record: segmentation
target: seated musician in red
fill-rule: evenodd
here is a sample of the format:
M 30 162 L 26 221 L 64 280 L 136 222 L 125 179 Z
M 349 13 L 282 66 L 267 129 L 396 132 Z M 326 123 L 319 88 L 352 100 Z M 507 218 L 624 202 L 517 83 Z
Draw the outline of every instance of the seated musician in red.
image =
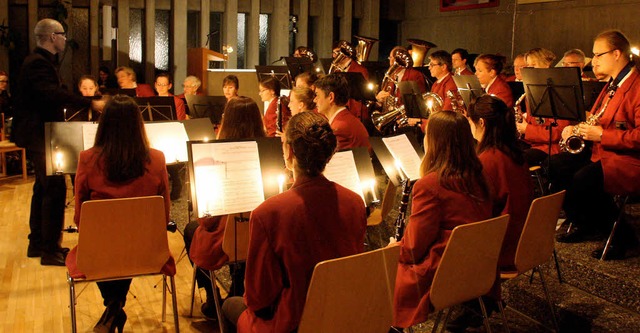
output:
M 172 79 L 169 73 L 161 73 L 156 76 L 155 89 L 159 96 L 173 96 L 176 109 L 177 120 L 183 120 L 187 119 L 184 101 L 180 98 L 174 95 L 169 91 L 173 88 Z
M 302 112 L 292 117 L 287 126 L 283 144 L 283 152 L 287 168 L 293 171 L 294 183 L 291 189 L 268 199 L 253 211 L 250 218 L 250 241 L 247 260 L 244 298 L 234 297 L 227 299 L 223 305 L 223 314 L 232 323 L 237 323 L 237 332 L 244 333 L 294 332 L 298 327 L 302 314 L 310 281 L 315 265 L 319 262 L 363 252 L 366 226 L 365 206 L 359 195 L 325 178 L 322 174 L 326 164 L 331 159 L 336 147 L 336 139 L 326 119 L 321 115 L 311 112 Z
M 262 102 L 269 102 L 269 105 L 263 117 L 263 121 L 266 131 L 266 135 L 269 137 L 275 137 L 277 131 L 282 131 L 286 126 L 286 124 L 291 116 L 291 114 L 286 102 L 280 98 L 280 83 L 275 77 L 268 77 L 260 81 L 259 86 L 259 92 Z M 281 120 L 281 124 L 277 124 L 279 120 Z M 278 112 L 280 112 L 280 116 L 278 116 Z M 278 126 L 282 126 L 279 130 Z
M 548 158 L 549 150 L 549 130 L 552 120 L 548 118 L 543 118 L 533 117 L 525 113 L 526 118 L 524 122 L 516 124 L 518 132 L 523 136 L 523 141 L 531 147 L 525 150 L 525 159 L 530 166 L 540 165 Z M 543 48 L 535 48 L 525 53 L 525 59 L 527 67 L 540 68 L 550 68 L 556 57 L 551 51 Z M 557 120 L 558 125 L 551 128 L 552 136 L 551 155 L 559 153 L 560 149 L 558 143 L 560 139 L 563 129 L 570 124 L 568 120 Z M 531 110 L 528 104 L 526 110 Z
M 512 93 L 510 87 L 500 75 L 507 59 L 504 56 L 491 54 L 482 54 L 476 58 L 475 62 L 476 72 L 475 74 L 487 94 L 494 95 L 501 99 L 509 108 L 512 108 L 514 104 Z
M 599 234 L 608 234 L 619 212 L 613 201 L 613 195 L 638 195 L 640 191 L 640 126 L 640 57 L 632 55 L 629 40 L 621 31 L 611 30 L 600 33 L 594 40 L 592 64 L 596 73 L 612 78 L 600 94 L 591 112 L 591 116 L 603 112 L 593 126 L 582 123 L 578 125 L 577 135 L 587 142 L 593 144 L 591 160 L 576 167 L 565 197 L 564 207 L 567 217 L 573 224 L 572 231 L 557 236 L 558 241 L 571 243 L 597 239 Z M 634 229 L 623 218 L 616 231 L 610 249 L 605 259 L 624 259 L 627 251 L 633 249 L 638 243 Z M 573 134 L 574 126 L 568 126 L 562 134 L 563 139 Z M 600 258 L 604 248 L 599 248 L 592 253 L 593 257 Z
M 576 67 L 580 68 L 581 75 L 582 81 L 599 81 L 595 78 L 591 78 L 585 74 L 584 69 L 586 65 L 586 57 L 583 51 L 579 49 L 572 49 L 565 52 L 562 59 L 562 67 Z
M 99 123 L 93 147 L 80 153 L 75 181 L 75 213 L 74 220 L 82 233 L 82 228 L 79 224 L 82 202 L 92 200 L 159 195 L 164 196 L 167 224 L 170 219 L 169 211 L 171 206 L 169 198 L 168 179 L 163 152 L 150 148 L 138 106 L 132 98 L 124 95 L 116 95 L 106 104 Z M 103 332 L 114 332 L 116 327 L 124 327 L 126 315 L 123 309 L 131 282 L 131 279 L 97 283 L 102 295 L 106 309 L 93 330 Z M 67 267 L 75 267 L 76 247 L 67 256 Z
M 513 68 L 514 74 L 506 78 L 505 81 L 510 82 L 521 82 L 522 80 L 522 76 L 521 72 L 522 68 L 526 67 L 525 57 L 524 54 L 517 54 L 513 61 Z
M 136 89 L 136 97 L 151 97 L 155 96 L 153 88 L 148 84 L 137 83 L 136 74 L 131 67 L 121 66 L 116 69 L 115 73 L 120 89 Z
M 421 72 L 410 67 L 404 67 L 398 74 L 396 80 L 398 82 L 402 82 L 411 81 L 416 82 L 421 93 L 427 92 L 425 79 Z M 395 46 L 391 51 L 389 57 L 389 66 L 392 67 L 396 64 L 396 56 L 398 52 L 408 52 L 404 47 L 400 46 Z M 390 92 L 385 90 L 381 90 L 376 96 L 376 99 L 379 103 L 384 104 L 384 101 L 390 96 Z M 396 93 L 393 97 L 396 97 L 398 100 L 401 96 L 400 90 L 392 83 L 391 91 Z M 389 110 L 383 110 L 386 112 Z
M 222 249 L 222 244 L 227 216 L 217 216 L 198 218 L 197 222 L 193 221 L 186 225 L 184 232 L 185 246 L 192 262 L 198 267 L 208 271 L 220 269 L 229 259 Z M 261 114 L 257 104 L 250 97 L 234 97 L 226 104 L 221 124 L 216 139 L 240 139 L 265 137 Z M 213 292 L 210 281 L 206 273 L 201 270 L 196 270 L 196 280 L 200 288 L 205 288 L 206 294 L 206 301 L 201 308 L 202 313 L 208 318 L 217 318 L 213 301 Z M 241 267 L 236 271 L 234 266 L 230 266 L 232 281 L 229 291 L 229 296 L 241 296 L 244 292 L 244 267 Z M 198 160 L 193 162 L 197 164 Z
M 315 82 L 315 87 L 316 97 L 314 101 L 318 107 L 318 112 L 326 117 L 338 141 L 337 149 L 342 150 L 359 147 L 366 147 L 370 149 L 369 136 L 365 127 L 357 118 L 347 111 L 345 105 L 349 97 L 349 89 L 346 79 L 342 76 L 334 74 L 329 74 L 320 79 Z
M 307 87 L 299 86 L 295 86 L 291 91 L 289 98 L 289 102 L 288 107 L 293 115 L 303 112 L 317 112 L 316 106 L 314 101 L 315 97 L 315 92 L 311 89 Z
M 489 196 L 489 188 L 482 171 L 483 167 L 474 149 L 473 139 L 468 121 L 462 114 L 449 111 L 444 111 L 433 114 L 430 118 L 424 141 L 426 154 L 420 167 L 422 176 L 413 186 L 413 198 L 411 212 L 404 236 L 400 242 L 401 247 L 394 296 L 393 327 L 404 328 L 426 321 L 428 315 L 433 309 L 429 301 L 431 284 L 453 228 L 460 225 L 484 220 L 492 216 L 492 203 Z
M 452 65 L 451 55 L 447 52 L 443 50 L 435 51 L 429 55 L 430 62 L 429 63 L 429 68 L 430 74 L 437 80 L 432 84 L 431 91 L 441 97 L 443 101 L 443 110 L 452 110 L 451 99 L 447 96 L 447 92 L 451 90 L 457 90 L 457 87 L 454 81 L 451 73 Z
M 453 70 L 455 75 L 475 75 L 469 68 L 467 61 L 469 57 L 469 53 L 466 49 L 458 48 L 452 51 L 451 53 Z

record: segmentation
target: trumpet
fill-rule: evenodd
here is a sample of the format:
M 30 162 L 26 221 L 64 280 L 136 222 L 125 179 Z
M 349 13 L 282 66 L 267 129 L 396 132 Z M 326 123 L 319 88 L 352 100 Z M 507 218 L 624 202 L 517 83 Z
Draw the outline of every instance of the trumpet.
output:
M 559 144 L 561 151 L 566 152 L 573 154 L 577 154 L 581 153 L 584 149 L 586 145 L 584 139 L 580 136 L 579 129 L 579 124 L 573 127 L 571 135 L 565 139 L 560 139 Z M 590 126 L 594 126 L 598 120 L 602 117 L 607 107 L 615 92 L 615 90 L 611 90 L 608 97 L 600 111 L 596 114 L 592 115 L 588 118 L 586 122 L 580 123 Z

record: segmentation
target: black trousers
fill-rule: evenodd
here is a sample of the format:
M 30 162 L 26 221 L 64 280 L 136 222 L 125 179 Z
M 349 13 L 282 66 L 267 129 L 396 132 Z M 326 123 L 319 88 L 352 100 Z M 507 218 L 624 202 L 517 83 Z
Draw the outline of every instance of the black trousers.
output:
M 115 302 L 120 302 L 124 306 L 126 299 L 127 294 L 129 290 L 132 279 L 123 279 L 125 280 L 120 280 L 101 282 L 97 282 L 98 288 L 99 288 L 103 298 L 103 304 L 106 306 Z
M 585 148 L 580 154 L 573 154 L 564 152 L 550 156 L 548 176 L 551 187 L 551 192 L 555 193 L 569 188 L 572 184 L 574 175 L 582 168 L 590 164 L 591 152 L 591 148 Z
M 40 248 L 45 252 L 55 252 L 60 246 L 61 236 L 64 220 L 64 215 L 66 195 L 66 186 L 64 176 L 60 175 L 46 176 L 46 157 L 44 152 L 35 152 L 27 150 L 27 155 L 34 165 L 35 175 L 29 220 L 30 230 L 29 238 L 31 246 L 35 246 Z

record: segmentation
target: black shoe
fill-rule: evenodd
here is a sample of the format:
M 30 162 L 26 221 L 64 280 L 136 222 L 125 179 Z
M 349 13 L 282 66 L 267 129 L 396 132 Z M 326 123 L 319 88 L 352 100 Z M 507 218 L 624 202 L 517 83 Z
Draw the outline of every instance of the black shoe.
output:
M 464 332 L 468 328 L 475 328 L 479 327 L 483 325 L 483 317 L 477 312 L 465 306 L 461 311 L 457 312 L 455 316 L 447 322 L 446 329 L 451 332 L 455 333 L 458 332 Z
M 611 244 L 604 259 L 602 260 L 622 260 L 626 258 L 626 247 L 613 244 Z M 596 259 L 601 259 L 602 255 L 604 251 L 604 246 L 597 249 L 592 252 L 591 256 Z
M 50 266 L 65 266 L 66 253 L 64 253 L 60 251 L 55 251 L 53 252 L 43 252 L 41 258 L 41 265 Z
M 209 320 L 216 321 L 218 320 L 215 306 L 213 302 L 214 301 L 207 301 L 201 305 L 201 311 L 205 318 Z
M 32 243 L 29 243 L 28 249 L 27 252 L 27 257 L 32 258 L 41 257 L 42 253 L 40 246 Z
M 577 243 L 587 241 L 602 240 L 605 235 L 595 230 L 583 227 L 580 227 L 574 224 L 570 230 L 566 232 L 557 234 L 556 237 L 556 241 L 563 243 Z

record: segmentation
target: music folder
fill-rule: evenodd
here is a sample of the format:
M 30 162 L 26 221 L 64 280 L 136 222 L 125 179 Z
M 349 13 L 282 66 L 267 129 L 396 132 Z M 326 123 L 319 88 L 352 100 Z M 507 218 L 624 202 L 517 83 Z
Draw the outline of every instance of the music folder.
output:
M 402 180 L 408 178 L 413 181 L 420 178 L 420 167 L 421 161 L 424 155 L 424 151 L 420 147 L 415 137 L 406 133 L 398 135 L 384 138 L 380 137 L 370 137 L 370 142 L 373 150 L 390 180 L 396 186 L 402 185 Z
M 485 93 L 478 79 L 475 75 L 454 75 L 453 78 L 456 85 L 466 107 L 468 108 L 473 100 L 485 94 Z
M 372 163 L 367 148 L 361 147 L 343 151 L 336 152 L 332 158 L 327 164 L 323 173 L 326 178 L 358 194 L 362 197 L 365 206 L 369 206 L 373 201 L 379 201 L 376 190 L 375 176 Z
M 286 181 L 286 175 L 282 150 L 282 144 L 280 138 L 258 138 L 241 140 L 189 141 L 187 147 L 189 158 L 188 164 L 191 188 L 192 205 L 197 217 L 216 216 L 246 212 L 251 211 L 267 198 L 282 192 Z
M 562 119 L 574 121 L 584 121 L 586 116 L 585 114 L 582 84 L 580 69 L 576 67 L 560 67 L 558 68 L 522 68 L 522 75 L 528 102 L 530 107 L 529 116 L 545 118 Z

